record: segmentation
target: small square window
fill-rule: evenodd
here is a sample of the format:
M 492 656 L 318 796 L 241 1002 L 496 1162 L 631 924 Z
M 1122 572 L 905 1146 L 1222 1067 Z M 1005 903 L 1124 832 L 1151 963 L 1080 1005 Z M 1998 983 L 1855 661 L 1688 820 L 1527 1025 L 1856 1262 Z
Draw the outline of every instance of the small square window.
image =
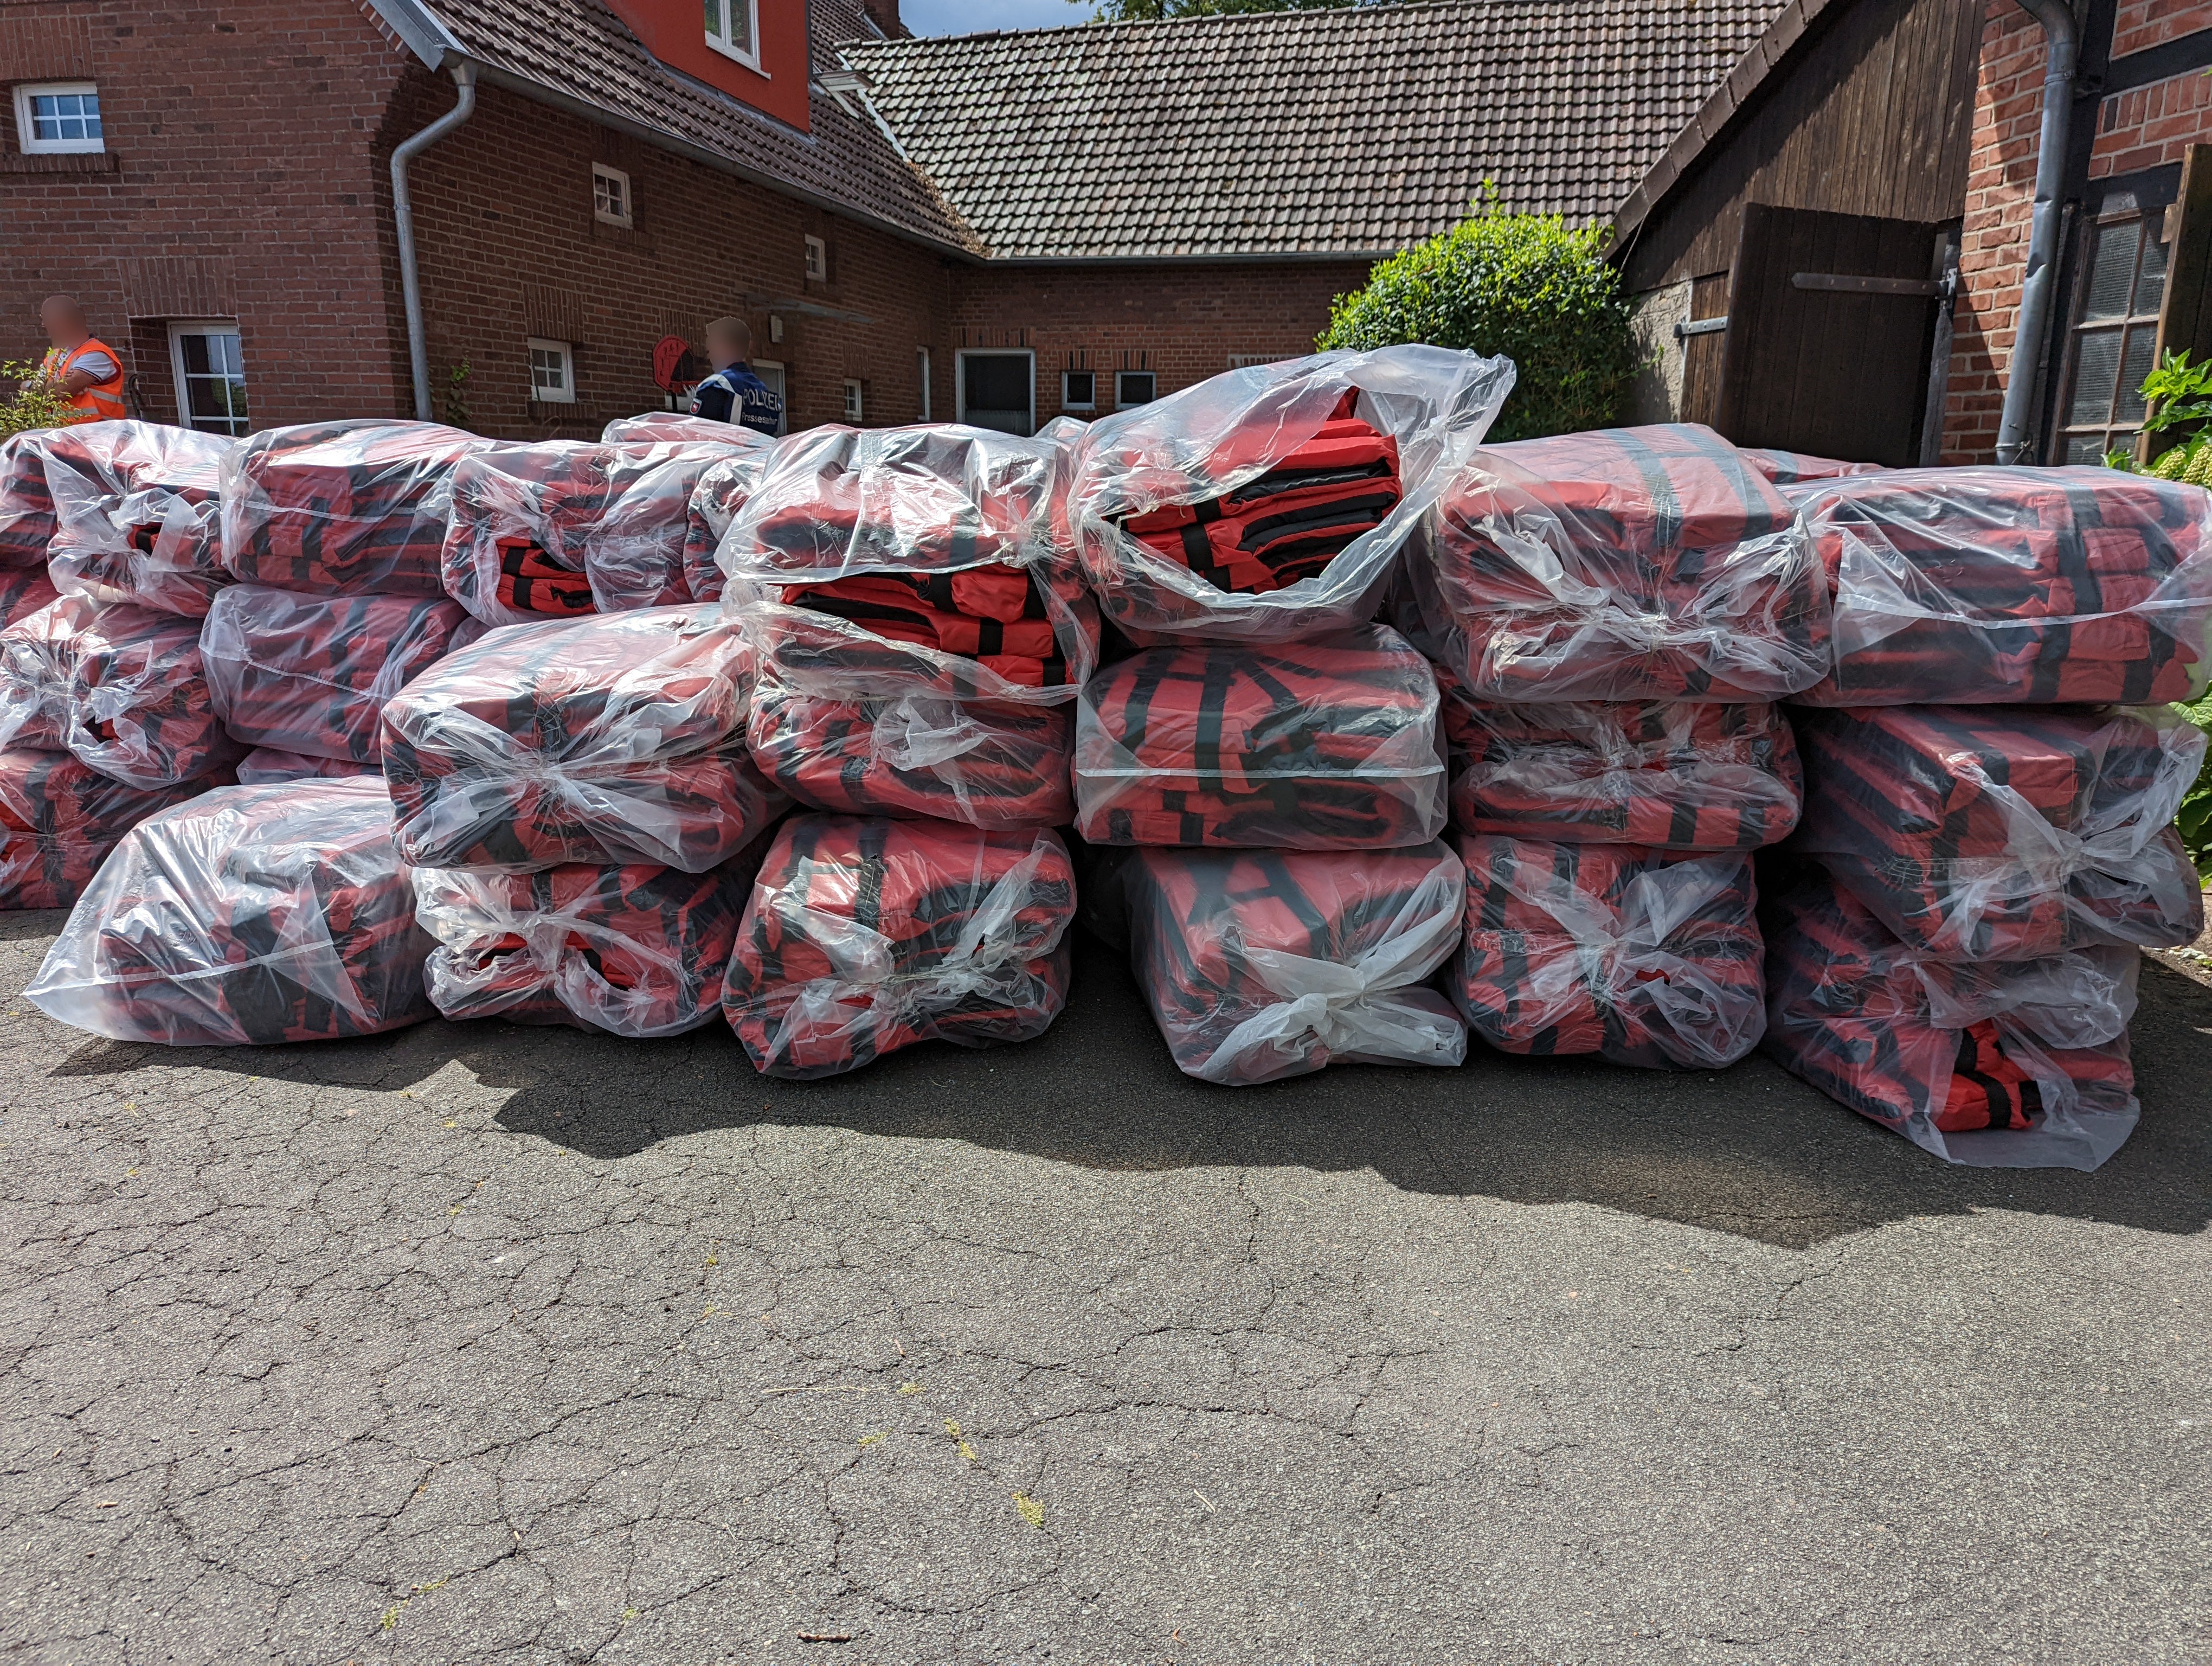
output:
M 704 0 L 705 39 L 708 46 L 745 64 L 757 72 L 760 69 L 757 51 L 757 0 Z
M 101 153 L 105 148 L 97 87 L 89 82 L 68 83 L 24 83 L 15 88 L 15 98 L 20 149 L 27 154 Z
M 1116 408 L 1125 409 L 1152 402 L 1156 397 L 1156 374 L 1147 371 L 1121 371 L 1116 376 Z
M 1063 372 L 1062 409 L 1070 410 L 1090 411 L 1096 410 L 1096 388 L 1097 373 L 1090 370 L 1072 370 Z
M 823 239 L 811 235 L 805 237 L 805 275 L 810 280 L 824 281 L 827 277 L 827 257 L 826 244 Z
M 863 385 L 861 380 L 848 379 L 843 381 L 844 398 L 843 414 L 845 422 L 858 423 L 864 419 L 864 399 Z
M 595 163 L 592 171 L 594 211 L 597 221 L 629 228 L 632 224 L 632 200 L 629 178 L 625 172 Z
M 571 344 L 540 338 L 529 338 L 527 344 L 531 375 L 531 398 L 533 402 L 569 404 L 576 402 Z

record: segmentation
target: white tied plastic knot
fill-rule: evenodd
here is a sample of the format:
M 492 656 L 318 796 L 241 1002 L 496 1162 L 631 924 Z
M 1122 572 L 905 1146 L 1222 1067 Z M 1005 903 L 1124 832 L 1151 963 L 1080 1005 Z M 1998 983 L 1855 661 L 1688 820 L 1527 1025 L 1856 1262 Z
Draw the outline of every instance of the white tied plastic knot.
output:
M 990 742 L 994 734 L 953 701 L 908 693 L 881 706 L 872 728 L 871 742 L 873 753 L 891 768 L 908 771 L 933 770 Z

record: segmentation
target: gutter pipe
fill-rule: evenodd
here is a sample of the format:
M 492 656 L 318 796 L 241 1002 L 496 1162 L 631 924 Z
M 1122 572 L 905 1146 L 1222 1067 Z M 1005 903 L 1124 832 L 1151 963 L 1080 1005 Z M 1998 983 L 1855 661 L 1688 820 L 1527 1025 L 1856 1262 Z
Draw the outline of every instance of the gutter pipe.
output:
M 1996 462 L 2014 465 L 2026 460 L 2030 449 L 2033 411 L 2056 275 L 2063 187 L 2078 43 L 2075 20 L 2065 0 L 2018 0 L 2018 3 L 2045 29 L 2047 51 L 2030 240 L 1996 447 Z
M 433 419 L 427 348 L 407 170 L 412 158 L 453 132 L 470 119 L 476 105 L 475 66 L 466 62 L 454 63 L 450 71 L 458 88 L 457 104 L 448 112 L 395 148 L 391 164 L 396 231 L 416 419 L 426 422 Z

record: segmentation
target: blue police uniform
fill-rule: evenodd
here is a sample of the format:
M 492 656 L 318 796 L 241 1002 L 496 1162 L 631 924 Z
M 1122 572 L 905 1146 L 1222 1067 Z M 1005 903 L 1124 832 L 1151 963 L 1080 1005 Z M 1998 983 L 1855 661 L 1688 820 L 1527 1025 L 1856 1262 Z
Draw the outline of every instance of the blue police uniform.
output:
M 714 373 L 696 385 L 690 403 L 690 413 L 708 419 L 734 423 L 766 435 L 774 436 L 781 428 L 785 410 L 782 398 L 751 371 L 749 366 L 742 363 Z

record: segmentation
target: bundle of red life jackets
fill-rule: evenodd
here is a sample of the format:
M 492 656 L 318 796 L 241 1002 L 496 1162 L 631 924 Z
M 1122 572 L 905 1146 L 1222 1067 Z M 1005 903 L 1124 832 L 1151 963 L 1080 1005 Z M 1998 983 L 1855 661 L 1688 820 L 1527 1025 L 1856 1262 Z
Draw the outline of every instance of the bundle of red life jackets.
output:
M 1462 835 L 1458 844 L 1468 875 L 1465 939 L 1449 987 L 1470 1027 L 1501 1051 L 1544 1056 L 1595 1054 L 1614 1062 L 1650 1067 L 1719 1068 L 1744 1057 L 1759 1042 L 1765 1021 L 1760 935 L 1755 921 L 1756 887 L 1748 853 L 1689 855 L 1621 846 L 1571 843 L 1492 835 Z
M 1747 447 L 1741 453 L 1749 464 L 1771 483 L 1779 486 L 1794 486 L 1886 471 L 1881 465 L 1845 461 L 1778 449 Z
M 2125 1140 L 2138 1118 L 2127 1027 L 2135 1007 L 2139 957 L 2134 949 L 2086 948 L 2025 962 L 1953 963 L 1903 945 L 1850 891 L 1817 882 L 1788 888 L 1765 908 L 1771 1000 L 1764 1049 L 1796 1075 L 1947 1161 L 1979 1165 L 2097 1167 Z
M 1808 782 L 1803 818 L 1790 848 L 1814 857 L 1914 952 L 1957 960 L 2023 960 L 2095 945 L 2178 945 L 2191 943 L 2203 926 L 2203 900 L 2196 871 L 2170 824 L 2204 756 L 2203 735 L 2170 708 L 1878 708 L 1801 711 L 1796 727 Z
M 714 461 L 699 476 L 689 502 L 682 561 L 684 578 L 690 597 L 700 601 L 719 600 L 726 580 L 716 559 L 717 549 L 762 476 L 768 459 L 769 442 L 748 430 L 737 430 L 761 442 L 757 446 Z
M 2094 467 L 1921 469 L 1839 481 L 1798 494 L 1813 547 L 1834 593 L 1833 671 L 1801 697 L 1818 704 L 2163 702 L 2200 698 L 2212 673 L 2211 495 L 2198 486 Z
M 1828 589 L 1789 502 L 1723 438 L 1698 425 L 1670 425 L 1566 435 L 1481 448 L 1443 484 L 1422 550 L 1408 557 L 1407 579 L 1439 658 L 1449 658 L 1472 698 L 1488 701 L 1771 700 L 1811 686 L 1829 669 Z
M 752 891 L 725 983 L 724 1011 L 755 1067 L 767 1075 L 805 1079 L 846 1072 L 927 1039 L 975 1047 L 1028 1040 L 1043 1033 L 1065 1004 L 1070 961 L 1066 933 L 1075 910 L 1074 881 L 1066 848 L 1051 830 L 994 831 L 937 821 L 800 815 L 778 829 Z
M 58 593 L 44 567 L 0 569 L 0 629 L 27 617 L 58 599 Z
M 411 865 L 526 871 L 568 864 L 664 864 L 699 873 L 730 860 L 788 804 L 757 771 L 744 748 L 751 659 L 736 629 L 710 604 L 505 628 L 450 654 L 397 693 L 384 708 L 381 747 L 402 854 Z
M 29 430 L 0 440 L 0 567 L 44 567 L 57 526 L 52 497 L 46 478 L 45 447 L 59 430 Z
M 482 635 L 484 628 L 451 600 L 398 596 L 349 596 L 319 599 L 242 584 L 218 595 L 201 634 L 201 648 L 215 710 L 231 736 L 247 745 L 374 765 L 378 758 L 379 720 L 386 700 L 447 653 Z
M 249 437 L 225 465 L 221 486 L 223 563 L 238 581 L 317 595 L 373 593 L 437 597 L 445 594 L 441 557 L 446 534 L 442 490 L 461 459 L 496 443 L 438 423 L 349 420 L 270 429 Z
M 1074 774 L 1079 834 L 1094 843 L 1379 850 L 1425 843 L 1440 833 L 1446 818 L 1445 771 L 1437 724 L 1438 694 L 1428 662 L 1392 629 L 1370 624 L 1332 637 L 1273 648 L 1200 642 L 1144 650 L 1103 670 L 1085 690 L 1079 707 Z
M 100 421 L 60 431 L 68 442 L 46 447 L 46 473 L 58 523 L 48 560 L 51 575 L 61 592 L 84 594 L 103 602 L 131 602 L 192 617 L 204 616 L 215 594 L 230 581 L 221 563 L 217 502 L 223 466 L 240 447 L 236 440 L 162 423 L 137 421 Z
M 112 1039 L 183 1045 L 264 1044 L 374 1034 L 431 1017 L 422 965 L 434 945 L 416 923 L 414 893 L 391 838 L 391 806 L 379 782 L 368 779 L 217 787 L 142 824 L 124 838 L 83 894 L 26 996 L 50 1017 Z
M 62 908 L 72 904 L 115 846 L 138 822 L 201 793 L 221 777 L 149 789 L 129 785 L 95 770 L 67 751 L 26 748 L 0 750 L 0 909 Z
M 331 758 L 266 747 L 255 747 L 239 761 L 235 769 L 236 781 L 242 785 L 262 785 L 301 779 L 343 779 L 371 775 L 382 781 L 380 763 Z
M 1440 842 L 1403 849 L 1360 852 L 1139 850 L 1123 870 L 1133 969 L 1176 1064 L 1188 1075 L 1225 1085 L 1253 1085 L 1310 1073 L 1334 1061 L 1446 1066 L 1463 1061 L 1466 1033 L 1447 1001 L 1426 984 L 1458 940 L 1465 881 L 1459 860 Z
M 603 428 L 599 443 L 609 445 L 670 442 L 720 442 L 734 438 L 741 442 L 763 438 L 735 424 L 674 411 L 655 411 L 609 421 Z

